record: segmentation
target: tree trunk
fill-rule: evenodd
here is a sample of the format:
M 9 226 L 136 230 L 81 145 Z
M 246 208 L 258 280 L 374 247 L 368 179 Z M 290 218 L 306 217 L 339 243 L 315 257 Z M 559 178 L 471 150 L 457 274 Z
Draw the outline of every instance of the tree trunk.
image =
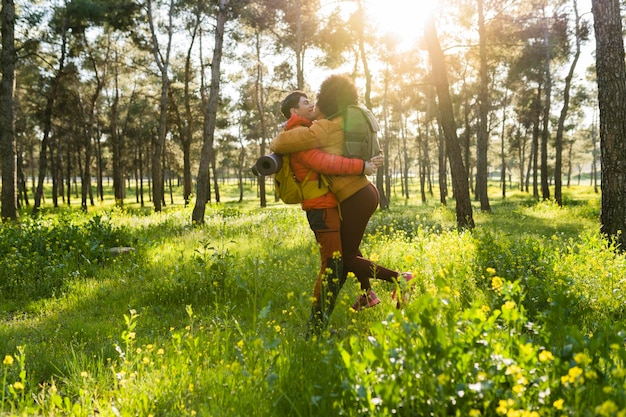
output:
M 57 71 L 53 80 L 50 91 L 47 96 L 46 106 L 43 115 L 43 138 L 40 145 L 39 164 L 39 173 L 34 198 L 34 203 L 32 211 L 33 215 L 37 215 L 39 211 L 43 197 L 44 191 L 44 184 L 47 173 L 48 165 L 48 151 L 50 147 L 50 135 L 52 128 L 52 116 L 54 104 L 64 70 L 64 66 L 67 52 L 67 18 L 64 14 L 61 37 L 61 48 Z
M 389 173 L 389 120 L 388 122 L 389 114 L 388 92 L 389 82 L 389 69 L 387 68 L 385 73 L 384 82 L 383 107 L 383 137 L 379 138 L 383 152 L 384 161 L 383 165 L 377 169 L 376 178 L 376 186 L 379 191 L 380 196 L 379 205 L 380 209 L 385 210 L 389 208 L 389 198 L 386 196 L 390 195 L 391 180 Z M 386 192 L 380 192 L 382 189 Z
M 174 1 L 170 0 L 168 15 L 169 21 L 167 27 L 167 46 L 163 57 L 158 43 L 157 36 L 154 26 L 154 20 L 152 14 L 152 0 L 147 0 L 149 25 L 152 41 L 152 51 L 161 75 L 160 112 L 157 139 L 153 150 L 151 167 L 152 179 L 152 189 L 153 201 L 155 212 L 160 212 L 162 209 L 162 204 L 164 200 L 164 188 L 162 160 L 162 155 L 164 150 L 167 124 L 168 94 L 170 81 L 169 78 L 169 63 L 171 47 L 173 36 Z
M 110 112 L 110 128 L 112 155 L 112 169 L 113 179 L 114 199 L 117 206 L 123 206 L 125 194 L 124 192 L 125 184 L 122 169 L 122 143 L 118 128 L 119 87 L 119 77 L 117 62 L 117 58 L 114 70 L 114 94 Z
M 15 52 L 14 34 L 15 20 L 15 8 L 13 0 L 2 0 L 2 8 L 0 12 L 0 19 L 2 42 L 0 61 L 2 76 L 0 83 L 0 126 L 0 144 L 2 185 L 1 194 L 1 211 L 0 215 L 3 221 L 10 220 L 17 220 L 18 216 L 17 206 L 17 160 L 14 118 Z
M 565 85 L 563 95 L 563 104 L 558 122 L 555 145 L 555 201 L 561 206 L 563 205 L 562 196 L 562 163 L 563 141 L 564 128 L 569 106 L 571 83 L 578 60 L 581 52 L 580 27 L 580 20 L 577 7 L 577 1 L 573 0 L 573 8 L 575 16 L 575 29 L 576 51 L 568 73 L 565 80 Z M 568 176 L 568 184 L 569 182 L 569 174 Z
M 444 55 L 441 48 L 433 19 L 429 19 L 425 26 L 424 32 L 432 67 L 431 75 L 436 86 L 442 125 L 446 142 L 447 153 L 450 164 L 456 204 L 457 226 L 461 229 L 474 228 L 474 223 L 468 181 L 461 153 L 461 149 L 457 135 L 452 103 L 450 95 Z
M 488 133 L 488 120 L 489 104 L 488 85 L 489 84 L 485 28 L 484 21 L 483 0 L 478 0 L 478 24 L 479 38 L 480 74 L 479 113 L 479 126 L 477 134 L 476 186 L 475 188 L 476 196 L 481 205 L 481 211 L 486 212 L 491 211 L 488 195 L 488 146 L 489 142 Z
M 502 107 L 501 130 L 501 150 L 500 148 L 501 156 L 501 176 L 502 198 L 506 198 L 506 172 L 507 168 L 505 151 L 506 119 L 507 113 L 506 113 L 508 93 L 508 88 L 505 91 L 504 99 Z
M 549 129 L 550 120 L 551 98 L 551 85 L 552 87 L 550 64 L 551 57 L 548 30 L 547 25 L 544 34 L 544 45 L 546 52 L 544 64 L 545 86 L 545 99 L 543 109 L 543 124 L 541 139 L 541 180 L 542 198 L 547 201 L 550 197 L 550 192 L 548 184 L 549 173 L 548 170 L 548 151 Z
M 592 151 L 592 173 L 591 184 L 593 185 L 595 194 L 599 192 L 597 185 L 597 153 L 598 155 L 597 146 L 597 128 L 596 123 L 597 121 L 595 116 L 592 123 L 591 134 L 593 148 Z
M 215 42 L 211 70 L 211 82 L 208 102 L 204 114 L 205 119 L 204 128 L 204 140 L 202 148 L 197 180 L 197 192 L 196 203 L 192 215 L 192 222 L 198 224 L 204 224 L 204 216 L 209 194 L 209 174 L 210 164 L 212 160 L 214 134 L 216 123 L 218 102 L 220 87 L 220 69 L 224 37 L 224 30 L 227 18 L 229 0 L 219 0 L 219 7 L 217 15 L 215 31 Z
M 541 110 L 541 88 L 538 88 L 536 100 L 534 106 L 534 114 L 532 138 L 532 146 L 531 150 L 532 154 L 532 166 L 528 166 L 532 171 L 533 185 L 532 183 L 533 191 L 533 197 L 537 199 L 539 198 L 538 183 L 538 166 L 539 144 L 539 139 L 540 129 L 539 127 Z
M 624 60 L 624 44 L 622 36 L 622 25 L 619 0 L 592 0 L 592 10 L 594 17 L 594 26 L 596 42 L 596 66 L 598 90 L 598 102 L 600 114 L 601 181 L 601 232 L 614 239 L 622 252 L 626 247 L 626 106 L 626 66 Z
M 261 155 L 265 155 L 266 149 L 266 141 L 268 136 L 265 115 L 265 103 L 263 71 L 263 67 L 261 53 L 261 39 L 259 31 L 257 30 L 255 40 L 256 63 L 257 69 L 256 73 L 255 86 L 256 106 L 259 117 L 261 138 L 260 151 Z M 260 203 L 261 207 L 266 207 L 267 203 L 265 176 L 259 176 L 261 196 Z M 301 39 L 298 37 L 296 49 L 299 50 L 301 46 Z M 298 24 L 300 21 L 300 8 L 297 12 L 298 20 Z M 298 7 L 300 7 L 300 3 L 298 1 Z
M 407 145 L 407 132 L 405 127 L 406 121 L 401 115 L 402 123 L 403 127 L 401 131 L 402 139 L 402 177 L 403 183 L 404 195 L 407 200 L 410 198 L 409 193 L 409 186 L 408 182 L 409 172 L 409 159 Z
M 186 57 L 185 66 L 185 75 L 184 98 L 186 124 L 184 129 L 181 133 L 181 139 L 183 154 L 183 194 L 185 206 L 189 205 L 192 192 L 191 157 L 192 127 L 194 125 L 193 114 L 191 108 L 191 101 L 190 86 L 192 75 L 191 63 L 192 55 L 192 50 L 195 40 L 198 28 L 201 20 L 198 14 L 197 19 L 194 26 Z

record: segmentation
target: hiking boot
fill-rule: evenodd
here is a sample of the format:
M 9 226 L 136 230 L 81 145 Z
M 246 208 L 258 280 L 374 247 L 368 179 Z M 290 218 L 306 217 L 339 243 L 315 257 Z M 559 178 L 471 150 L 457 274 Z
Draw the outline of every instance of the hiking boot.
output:
M 380 303 L 380 300 L 374 291 L 370 290 L 366 295 L 360 295 L 355 302 L 352 307 L 355 311 L 360 311 L 360 310 L 372 307 Z
M 413 278 L 412 272 L 404 272 L 401 274 L 403 281 L 399 281 L 393 291 L 392 296 L 392 300 L 396 299 L 398 287 L 400 289 L 401 297 L 398 297 L 397 303 L 396 307 L 399 309 L 407 302 L 410 296 L 412 291 L 412 286 L 408 284 Z

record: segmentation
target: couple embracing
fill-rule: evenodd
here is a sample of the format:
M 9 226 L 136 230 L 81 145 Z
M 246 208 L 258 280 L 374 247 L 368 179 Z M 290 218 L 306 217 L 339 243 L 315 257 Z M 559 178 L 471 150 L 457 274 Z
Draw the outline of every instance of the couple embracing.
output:
M 304 188 L 302 208 L 306 213 L 310 227 L 314 233 L 320 249 L 321 266 L 314 286 L 312 311 L 307 328 L 308 335 L 318 334 L 328 323 L 340 291 L 349 274 L 354 275 L 360 284 L 360 294 L 352 306 L 356 312 L 379 304 L 380 300 L 371 287 L 370 279 L 378 279 L 396 284 L 396 289 L 402 278 L 406 284 L 413 276 L 408 272 L 403 273 L 381 266 L 362 256 L 359 247 L 369 220 L 379 205 L 379 192 L 367 177 L 383 164 L 383 155 L 375 155 L 369 160 L 343 157 L 344 147 L 344 115 L 348 105 L 357 105 L 358 97 L 356 86 L 350 78 L 342 75 L 332 75 L 322 82 L 317 97 L 317 103 L 313 104 L 304 93 L 297 91 L 287 95 L 281 106 L 281 111 L 287 120 L 284 130 L 270 143 L 270 149 L 277 154 L 289 154 L 291 167 L 297 180 L 318 183 L 317 190 L 308 195 Z M 402 302 L 398 296 L 398 307 Z

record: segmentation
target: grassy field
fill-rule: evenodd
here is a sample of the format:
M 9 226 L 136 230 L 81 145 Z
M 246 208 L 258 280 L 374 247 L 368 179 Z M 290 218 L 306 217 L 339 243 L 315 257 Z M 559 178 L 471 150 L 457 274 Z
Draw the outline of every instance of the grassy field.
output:
M 159 213 L 127 203 L 123 209 L 113 208 L 107 201 L 82 214 L 77 208 L 45 209 L 37 220 L 23 215 L 19 226 L 3 224 L 0 239 L 0 377 L 2 381 L 1 415 L 32 416 L 514 416 L 626 416 L 625 257 L 598 235 L 599 197 L 588 187 L 573 187 L 564 191 L 565 206 L 536 201 L 525 194 L 512 192 L 503 200 L 494 186 L 491 215 L 475 211 L 476 230 L 457 232 L 453 204 L 441 207 L 436 196 L 423 205 L 416 196 L 406 201 L 395 198 L 390 210 L 374 214 L 362 246 L 364 254 L 386 266 L 414 273 L 416 285 L 407 306 L 399 311 L 391 300 L 392 285 L 374 281 L 374 288 L 384 302 L 374 308 L 356 313 L 349 308 L 357 295 L 357 282 L 347 281 L 327 332 L 317 339 L 305 340 L 304 333 L 318 261 L 317 245 L 300 208 L 273 203 L 261 210 L 251 188 L 243 204 L 235 203 L 234 190 L 223 189 L 223 203 L 207 206 L 205 226 L 191 226 L 191 208 L 175 202 Z M 109 247 L 132 246 L 134 251 L 119 255 L 110 254 Z

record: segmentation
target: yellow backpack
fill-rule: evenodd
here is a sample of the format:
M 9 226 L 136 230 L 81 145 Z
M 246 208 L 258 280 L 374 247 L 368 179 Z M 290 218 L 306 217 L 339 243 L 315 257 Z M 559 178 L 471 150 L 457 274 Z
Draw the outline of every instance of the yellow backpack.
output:
M 282 163 L 280 169 L 275 173 L 274 177 L 275 193 L 284 203 L 291 204 L 301 203 L 305 199 L 309 199 L 319 197 L 330 191 L 327 181 L 323 180 L 310 182 L 309 178 L 313 171 L 310 169 L 302 183 L 298 181 L 291 167 L 289 153 L 282 156 Z M 321 174 L 320 179 L 325 178 Z

